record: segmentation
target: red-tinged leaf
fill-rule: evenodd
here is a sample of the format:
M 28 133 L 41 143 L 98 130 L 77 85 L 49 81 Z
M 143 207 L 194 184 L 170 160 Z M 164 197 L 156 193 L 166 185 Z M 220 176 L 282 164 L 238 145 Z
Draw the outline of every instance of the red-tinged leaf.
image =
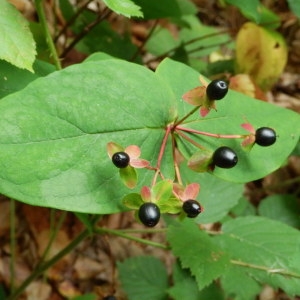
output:
M 139 147 L 135 145 L 131 145 L 125 148 L 125 152 L 130 156 L 130 159 L 135 159 L 140 157 L 141 153 L 141 151 Z
M 252 149 L 252 147 L 255 142 L 255 136 L 251 135 L 250 135 L 246 137 L 241 144 L 244 148 L 245 147 L 251 146 Z
M 176 195 L 177 196 L 181 199 L 183 198 L 184 192 L 185 189 L 183 188 L 185 187 L 177 183 L 173 183 L 173 190 Z
M 112 142 L 109 142 L 107 145 L 107 151 L 110 158 L 112 158 L 112 157 L 114 153 L 124 151 L 124 148 L 116 143 Z
M 154 199 L 157 201 L 161 200 L 162 199 L 168 199 L 171 197 L 172 191 L 173 186 L 171 180 L 165 180 L 158 182 L 152 189 Z
M 248 131 L 249 132 L 253 134 L 255 134 L 256 130 L 255 129 L 252 125 L 253 124 L 248 123 L 245 123 L 241 124 L 241 127 Z
M 128 166 L 125 168 L 120 169 L 120 176 L 123 182 L 128 188 L 132 189 L 136 186 L 137 182 L 137 174 L 134 168 L 130 166 Z
M 152 198 L 152 196 L 151 189 L 147 186 L 143 186 L 141 189 L 141 196 L 143 201 L 146 202 L 151 202 Z
M 183 200 L 196 199 L 199 193 L 200 189 L 200 185 L 197 183 L 193 183 L 191 184 L 190 184 L 186 187 L 184 192 L 184 196 Z
M 182 99 L 188 103 L 192 105 L 197 106 L 203 105 L 206 95 L 206 87 L 202 86 L 199 86 L 189 91 L 182 96 Z
M 133 193 L 126 195 L 123 199 L 123 201 L 122 201 L 125 206 L 131 209 L 138 209 L 143 203 L 143 201 L 141 195 L 137 193 Z
M 150 165 L 150 162 L 146 160 L 142 159 L 131 159 L 130 161 L 130 165 L 135 168 L 144 168 Z

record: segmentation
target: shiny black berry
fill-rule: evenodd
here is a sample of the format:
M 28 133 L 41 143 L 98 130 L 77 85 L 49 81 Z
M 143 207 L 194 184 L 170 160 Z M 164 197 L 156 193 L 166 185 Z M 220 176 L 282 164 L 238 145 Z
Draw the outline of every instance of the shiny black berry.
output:
M 116 167 L 120 168 L 124 168 L 128 166 L 129 164 L 130 158 L 128 154 L 124 152 L 115 152 L 112 157 L 112 161 Z
M 266 127 L 262 127 L 258 129 L 257 128 L 255 135 L 255 143 L 256 143 L 261 146 L 269 146 L 275 143 L 276 141 L 276 133 L 272 128 Z
M 214 153 L 212 159 L 214 165 L 219 167 L 222 168 L 231 168 L 235 166 L 237 164 L 238 160 L 237 154 L 230 148 L 225 146 L 221 146 L 223 147 L 219 147 Z
M 209 100 L 220 100 L 225 97 L 228 91 L 228 86 L 226 82 L 221 80 L 212 80 L 208 85 L 206 90 L 206 94 Z
M 156 204 L 148 202 L 143 204 L 142 204 L 139 209 L 138 214 L 140 220 L 144 225 L 149 227 L 153 227 L 159 222 L 160 216 L 160 211 L 159 207 Z
M 190 199 L 188 200 L 186 200 L 183 204 L 183 211 L 188 215 L 186 216 L 190 218 L 194 218 L 196 217 L 201 213 L 202 209 L 200 204 L 196 200 Z

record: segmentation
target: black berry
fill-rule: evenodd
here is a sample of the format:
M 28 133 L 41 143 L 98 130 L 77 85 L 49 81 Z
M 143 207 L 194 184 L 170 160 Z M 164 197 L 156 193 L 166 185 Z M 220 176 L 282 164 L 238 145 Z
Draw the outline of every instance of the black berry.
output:
M 156 204 L 149 202 L 142 204 L 139 209 L 138 214 L 140 221 L 145 225 L 149 227 L 153 227 L 159 222 L 160 216 L 160 211 L 159 207 Z
M 196 200 L 190 199 L 188 200 L 186 200 L 183 204 L 183 211 L 188 215 L 186 216 L 190 218 L 194 218 L 196 217 L 201 213 L 202 209 L 200 204 Z
M 228 91 L 228 86 L 226 82 L 221 80 L 212 80 L 208 85 L 206 90 L 206 94 L 209 100 L 220 100 L 223 98 L 224 98 Z
M 266 127 L 262 127 L 256 130 L 255 138 L 255 142 L 259 145 L 262 146 L 269 146 L 275 143 L 276 141 L 276 133 L 272 128 Z
M 235 166 L 237 164 L 238 160 L 237 154 L 230 148 L 225 146 L 221 146 L 223 147 L 219 147 L 214 153 L 212 159 L 214 165 L 219 167 L 222 168 L 231 168 Z
M 112 161 L 116 167 L 120 168 L 124 168 L 128 166 L 130 159 L 129 155 L 127 153 L 123 152 L 115 152 L 112 157 Z
M 116 297 L 114 296 L 107 296 L 102 299 L 104 300 L 116 300 Z

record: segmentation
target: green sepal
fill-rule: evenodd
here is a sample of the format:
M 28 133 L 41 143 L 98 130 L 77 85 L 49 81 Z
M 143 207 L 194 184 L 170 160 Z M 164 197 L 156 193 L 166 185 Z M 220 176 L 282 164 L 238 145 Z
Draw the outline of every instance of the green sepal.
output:
M 125 167 L 127 168 L 122 168 L 119 170 L 120 176 L 123 182 L 128 188 L 132 189 L 137 185 L 137 181 L 138 179 L 136 170 L 133 167 L 129 166 Z
M 160 209 L 161 214 L 162 213 L 177 214 L 181 212 L 182 210 L 182 200 L 181 202 L 178 198 L 171 196 L 173 197 L 167 198 L 169 199 L 165 198 L 161 200 L 157 203 Z
M 208 171 L 210 164 L 211 166 L 212 160 L 212 151 L 206 150 L 200 150 L 193 154 L 188 161 L 188 167 L 194 171 L 197 172 L 204 172 Z
M 140 206 L 144 203 L 142 199 L 140 194 L 136 193 L 130 193 L 124 197 L 122 201 L 125 206 L 131 209 L 133 209 L 138 210 Z
M 159 201 L 165 201 L 169 199 L 172 193 L 173 186 L 171 181 L 169 180 L 163 180 L 159 182 L 152 188 L 153 196 L 153 202 Z

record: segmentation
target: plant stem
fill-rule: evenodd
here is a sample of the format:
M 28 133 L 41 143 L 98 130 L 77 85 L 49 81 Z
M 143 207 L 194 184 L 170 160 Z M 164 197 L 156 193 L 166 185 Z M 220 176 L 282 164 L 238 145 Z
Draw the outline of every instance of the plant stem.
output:
M 16 235 L 15 212 L 16 212 L 15 207 L 15 201 L 16 200 L 12 199 L 10 201 L 10 288 L 12 293 L 14 292 L 15 286 L 15 280 L 14 282 L 15 276 L 15 261 L 16 257 L 15 253 L 16 249 Z
M 283 269 L 275 269 L 269 268 L 265 266 L 256 265 L 240 261 L 232 260 L 230 260 L 231 263 L 237 265 L 244 267 L 261 270 L 271 274 L 277 274 L 285 276 L 295 277 L 296 278 L 300 278 L 300 274 L 299 274 L 292 272 L 287 271 Z
M 166 130 L 161 146 L 159 153 L 156 167 L 156 171 L 154 177 L 152 181 L 152 186 L 154 186 L 156 182 L 158 174 L 160 173 L 160 169 L 161 163 L 165 150 L 165 149 L 169 134 L 170 134 L 172 126 L 167 126 Z
M 147 36 L 143 41 L 141 45 L 139 46 L 137 50 L 133 55 L 129 61 L 134 61 L 143 48 L 147 41 L 149 40 L 158 24 L 159 20 L 158 18 L 157 20 L 155 20 L 154 24 L 150 30 Z
M 206 136 L 217 138 L 233 139 L 238 138 L 243 138 L 246 136 L 244 135 L 231 135 L 217 134 L 201 131 L 196 130 L 188 128 L 183 127 L 181 126 L 177 126 L 176 129 L 179 130 L 191 133 L 193 133 Z
M 43 6 L 43 1 L 41 0 L 35 0 L 36 11 L 43 29 L 46 40 L 47 43 L 52 57 L 57 70 L 58 70 L 62 69 L 61 65 L 56 49 L 49 30 L 45 14 Z
M 200 144 L 195 141 L 183 133 L 179 131 L 176 133 L 186 140 L 198 148 L 202 150 L 206 150 L 207 149 Z
M 176 176 L 176 178 L 179 184 L 182 185 L 182 180 L 179 167 L 177 162 L 176 155 L 176 143 L 174 133 L 172 133 L 172 152 L 174 168 Z
M 196 112 L 199 108 L 199 106 L 197 106 L 191 110 L 188 114 L 178 121 L 173 125 L 173 128 L 177 128 L 178 125 L 182 123 L 190 116 Z
M 105 233 L 117 236 L 131 240 L 137 242 L 147 245 L 152 246 L 157 248 L 166 249 L 166 250 L 171 249 L 167 245 L 155 242 L 140 238 L 129 235 L 124 233 L 124 232 L 107 228 L 96 228 L 94 232 L 100 234 L 105 234 Z
M 67 254 L 73 250 L 76 246 L 90 234 L 88 230 L 86 229 L 80 233 L 74 240 L 57 254 L 48 261 L 47 261 L 34 270 L 31 274 L 18 288 L 7 300 L 14 300 L 19 298 L 19 297 L 31 282 L 34 280 L 49 268 L 61 259 Z

